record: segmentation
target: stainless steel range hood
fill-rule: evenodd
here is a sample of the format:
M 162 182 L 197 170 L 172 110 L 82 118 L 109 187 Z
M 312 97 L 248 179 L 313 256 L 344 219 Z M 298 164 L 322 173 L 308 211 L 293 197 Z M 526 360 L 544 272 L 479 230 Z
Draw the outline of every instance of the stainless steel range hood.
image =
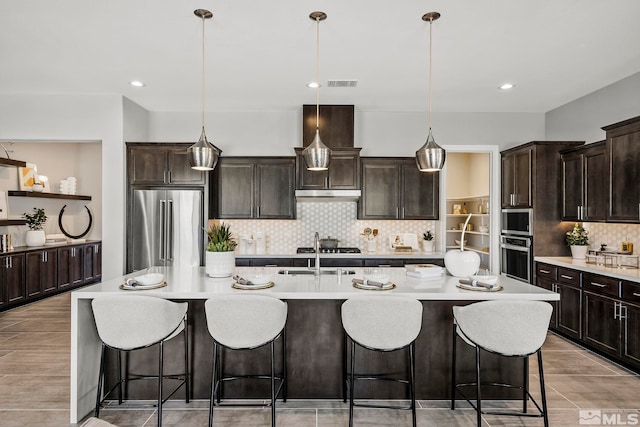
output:
M 326 189 L 322 190 L 295 190 L 295 196 L 298 202 L 354 202 L 359 200 L 361 196 L 361 190 L 335 190 Z

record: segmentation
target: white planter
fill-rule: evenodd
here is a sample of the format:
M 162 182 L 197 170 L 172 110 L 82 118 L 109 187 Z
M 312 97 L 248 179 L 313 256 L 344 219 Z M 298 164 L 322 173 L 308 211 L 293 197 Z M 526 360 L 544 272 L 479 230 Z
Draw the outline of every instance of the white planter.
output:
M 588 250 L 588 246 L 584 245 L 572 245 L 570 247 L 573 259 L 585 259 Z
M 235 252 L 212 252 L 206 251 L 206 263 L 205 270 L 208 276 L 213 277 L 231 277 L 235 268 Z
M 429 240 L 424 240 L 423 243 L 424 252 L 427 253 L 433 253 L 434 251 L 434 247 L 435 241 L 433 240 L 427 241 Z
M 28 246 L 42 246 L 45 244 L 46 238 L 44 230 L 27 230 L 25 236 L 25 244 Z

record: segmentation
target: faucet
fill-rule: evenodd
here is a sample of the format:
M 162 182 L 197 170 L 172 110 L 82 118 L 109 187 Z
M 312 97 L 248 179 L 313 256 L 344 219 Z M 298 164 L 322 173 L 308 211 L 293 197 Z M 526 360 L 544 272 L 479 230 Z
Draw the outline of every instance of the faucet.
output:
M 315 261 L 315 274 L 318 275 L 320 274 L 320 241 L 319 234 L 316 230 L 314 237 L 314 241 Z

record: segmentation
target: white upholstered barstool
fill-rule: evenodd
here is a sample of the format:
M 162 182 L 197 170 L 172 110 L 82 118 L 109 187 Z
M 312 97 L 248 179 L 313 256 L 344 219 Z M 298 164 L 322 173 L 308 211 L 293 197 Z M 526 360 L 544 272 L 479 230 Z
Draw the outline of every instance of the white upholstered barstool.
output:
M 213 411 L 215 405 L 220 405 L 221 385 L 226 381 L 230 381 L 249 378 L 270 380 L 270 404 L 251 405 L 230 403 L 222 404 L 232 406 L 271 406 L 272 426 L 275 426 L 275 401 L 282 390 L 282 400 L 286 401 L 287 386 L 286 363 L 286 340 L 285 327 L 288 310 L 286 303 L 274 297 L 266 295 L 223 295 L 205 301 L 205 308 L 208 330 L 213 339 L 213 360 L 209 420 L 209 426 L 213 426 Z M 258 348 L 270 344 L 270 375 L 236 375 L 225 377 L 220 355 L 220 347 L 235 350 L 249 350 Z M 282 374 L 277 377 L 275 371 L 275 342 L 280 336 L 282 343 Z M 279 383 L 277 389 L 276 379 Z
M 453 306 L 454 322 L 451 381 L 452 385 L 451 396 L 451 409 L 455 409 L 456 390 L 477 411 L 477 426 L 481 425 L 481 414 L 510 415 L 543 417 L 545 426 L 549 426 L 544 381 L 541 347 L 545 341 L 552 312 L 552 306 L 548 303 L 540 301 L 485 301 L 464 306 Z M 480 349 L 502 356 L 523 358 L 523 386 L 510 384 L 481 382 L 480 375 L 481 366 L 480 361 Z M 484 412 L 481 405 L 481 386 L 492 386 L 513 388 L 522 390 L 523 408 L 522 412 Z M 476 381 L 471 383 L 456 384 L 456 364 L 457 336 L 476 349 Z M 540 383 L 542 409 L 528 391 L 528 356 L 537 352 Z M 475 386 L 476 392 L 475 404 L 464 394 L 462 387 Z M 527 401 L 529 397 L 539 412 L 532 414 L 527 413 Z
M 117 387 L 119 404 L 123 403 L 122 384 L 137 379 L 157 379 L 158 383 L 157 403 L 158 413 L 158 427 L 162 422 L 162 405 L 168 399 L 183 385 L 185 385 L 185 400 L 188 404 L 190 398 L 188 357 L 187 303 L 176 303 L 161 298 L 138 295 L 120 295 L 95 298 L 91 303 L 98 334 L 102 342 L 102 347 L 95 413 L 95 417 L 99 417 L 100 408 L 105 398 Z M 159 354 L 158 375 L 128 375 L 122 378 L 122 370 L 121 353 L 149 347 L 158 344 Z M 164 343 L 182 332 L 184 341 L 184 373 L 177 375 L 165 375 L 163 371 L 164 357 Z M 107 347 L 117 351 L 118 382 L 102 396 L 104 382 L 105 354 Z M 180 380 L 177 386 L 163 400 L 163 383 L 165 379 Z
M 343 370 L 343 384 L 348 380 L 349 388 L 349 425 L 353 426 L 353 416 L 354 406 L 378 408 L 405 409 L 412 411 L 413 426 L 416 427 L 415 380 L 415 341 L 420 332 L 422 324 L 422 305 L 418 300 L 401 297 L 395 297 L 386 296 L 364 296 L 350 299 L 344 302 L 341 309 L 342 324 L 346 334 L 345 339 Z M 355 374 L 356 344 L 364 349 L 381 352 L 389 352 L 408 348 L 409 379 L 390 378 L 384 375 Z M 354 403 L 355 380 L 382 380 L 400 382 L 408 385 L 411 404 L 408 407 Z M 347 336 L 351 340 L 350 355 L 351 360 L 350 369 L 347 370 Z

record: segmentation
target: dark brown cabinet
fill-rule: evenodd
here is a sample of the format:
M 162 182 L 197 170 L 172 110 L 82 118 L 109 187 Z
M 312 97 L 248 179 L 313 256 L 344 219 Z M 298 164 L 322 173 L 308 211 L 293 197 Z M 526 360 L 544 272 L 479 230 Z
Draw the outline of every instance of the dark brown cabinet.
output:
M 16 255 L 8 255 L 0 256 L 0 307 L 3 308 L 21 303 L 26 300 L 25 280 L 24 276 L 25 272 L 25 258 L 23 253 Z
M 354 105 L 319 105 L 319 126 L 321 138 L 324 144 L 332 149 L 337 148 L 346 148 L 354 146 Z M 303 124 L 301 145 L 304 147 L 308 146 L 314 139 L 316 130 L 316 104 L 311 105 L 303 105 Z
M 562 152 L 562 221 L 584 221 L 593 222 L 606 220 L 607 212 L 608 186 L 608 169 L 605 140 L 579 148 Z
M 308 171 L 302 155 L 303 147 L 296 147 L 296 173 L 297 177 L 296 184 L 297 189 L 313 190 L 318 189 L 360 189 L 360 152 L 361 148 L 331 148 L 331 160 L 327 171 Z
M 193 144 L 133 143 L 127 143 L 127 172 L 129 185 L 205 185 L 207 173 L 191 169 L 186 149 Z
M 27 298 L 37 298 L 49 293 L 57 291 L 57 249 L 50 249 L 26 253 L 26 282 Z
M 538 277 L 536 285 L 544 289 L 551 290 L 549 291 L 557 292 L 556 285 L 553 281 L 543 278 Z M 557 324 L 558 302 L 554 301 L 549 302 L 553 307 L 552 315 L 551 316 L 549 328 L 553 330 L 557 329 Z
M 89 283 L 100 280 L 102 275 L 102 266 L 101 243 L 93 243 L 84 245 L 84 252 L 83 259 L 84 263 L 83 270 L 83 283 Z
M 581 272 L 574 270 L 542 263 L 536 263 L 536 285 L 560 294 L 560 301 L 553 304 L 555 313 L 549 327 L 575 339 L 580 339 L 582 334 L 582 303 Z
M 59 260 L 58 269 L 58 289 L 66 289 L 82 285 L 84 277 L 83 273 L 84 261 L 84 249 L 82 245 L 77 246 L 63 247 L 58 249 L 58 256 Z
M 253 158 L 245 157 L 226 157 L 220 159 L 219 164 L 213 172 L 211 182 L 209 214 L 210 218 L 231 219 L 295 219 L 295 199 L 294 195 L 295 179 L 295 159 L 291 157 L 272 158 L 268 157 Z
M 532 147 L 526 147 L 502 155 L 502 207 L 513 207 L 524 208 L 532 206 L 531 196 L 532 170 Z
M 439 219 L 439 172 L 419 173 L 414 158 L 362 158 L 362 195 L 358 205 L 358 219 Z
M 617 355 L 620 351 L 620 322 L 618 318 L 618 303 L 615 299 L 599 295 L 586 291 L 584 294 L 584 331 L 583 340 L 588 344 L 600 350 L 613 355 Z
M 640 161 L 640 116 L 632 119 L 601 128 L 606 131 L 606 144 L 609 163 L 609 204 L 607 216 L 607 220 L 613 222 L 619 222 L 640 223 L 640 217 Z

